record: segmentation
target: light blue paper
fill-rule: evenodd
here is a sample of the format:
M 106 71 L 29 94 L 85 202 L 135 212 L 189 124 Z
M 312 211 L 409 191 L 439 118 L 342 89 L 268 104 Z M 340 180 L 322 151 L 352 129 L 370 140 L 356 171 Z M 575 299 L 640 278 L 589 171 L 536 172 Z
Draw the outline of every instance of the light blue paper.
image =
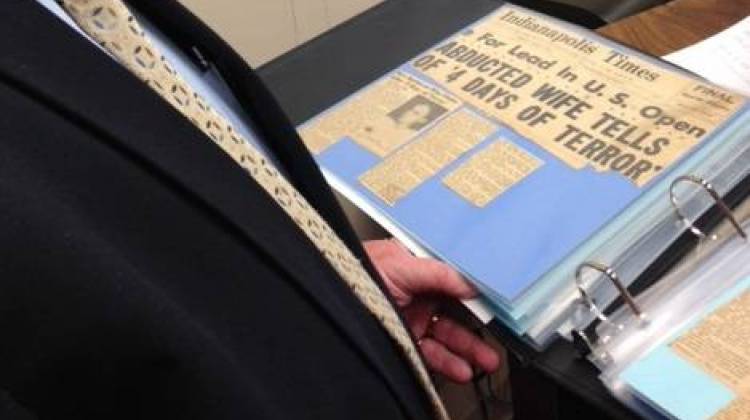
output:
M 736 298 L 750 288 L 750 277 L 727 291 L 709 305 L 685 327 L 676 333 L 668 340 L 649 354 L 631 365 L 621 373 L 620 378 L 629 385 L 640 398 L 649 402 L 663 413 L 675 418 L 689 420 L 708 420 L 735 400 L 736 396 L 733 391 L 702 370 L 681 357 L 670 348 L 670 344 L 697 326 L 711 314 Z

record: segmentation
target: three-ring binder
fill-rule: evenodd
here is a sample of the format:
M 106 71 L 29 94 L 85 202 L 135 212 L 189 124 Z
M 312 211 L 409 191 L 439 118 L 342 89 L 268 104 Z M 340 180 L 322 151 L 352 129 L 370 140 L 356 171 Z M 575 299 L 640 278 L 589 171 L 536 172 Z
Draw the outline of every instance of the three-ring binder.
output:
M 613 323 L 595 301 L 587 290 L 583 281 L 583 270 L 590 269 L 597 271 L 606 276 L 615 287 L 624 301 L 638 319 L 645 320 L 645 314 L 636 302 L 633 296 L 621 282 L 615 270 L 608 266 L 597 262 L 587 261 L 577 267 L 575 278 L 577 289 L 586 305 L 588 310 L 601 322 L 612 326 L 618 331 L 624 330 L 622 325 Z M 587 348 L 592 354 L 595 350 L 595 343 L 583 329 L 573 330 L 573 336 L 582 342 Z
M 575 281 L 577 290 L 581 297 L 581 301 L 599 324 L 608 324 L 617 331 L 622 331 L 625 325 L 614 323 L 605 313 L 604 309 L 599 306 L 583 281 L 583 274 L 585 270 L 594 270 L 605 276 L 613 285 L 625 304 L 638 321 L 642 322 L 648 320 L 645 313 L 627 288 L 620 279 L 616 271 L 608 265 L 593 261 L 586 261 L 578 266 L 575 273 Z M 730 208 L 711 183 L 701 177 L 689 174 L 679 176 L 672 181 L 669 191 L 669 199 L 677 217 L 684 225 L 688 231 L 702 239 L 709 236 L 695 225 L 681 208 L 676 192 L 676 187 L 683 182 L 688 182 L 699 186 L 708 193 L 724 216 L 731 224 L 741 238 L 747 240 L 748 236 Z M 574 341 L 584 346 L 589 353 L 596 354 L 597 345 L 601 340 L 595 340 L 586 331 L 589 327 L 572 330 Z
M 617 289 L 620 295 L 636 317 L 643 318 L 644 314 L 635 301 L 632 295 L 622 283 L 617 274 L 612 268 L 603 264 L 589 261 L 582 264 L 576 269 L 576 283 L 580 291 L 583 290 L 582 285 L 582 274 L 584 269 L 592 269 L 605 275 Z M 587 295 L 584 299 L 588 299 L 588 303 L 596 306 L 596 303 L 591 300 Z M 603 311 L 600 309 L 596 310 L 603 315 Z
M 709 194 L 716 203 L 718 207 L 730 222 L 741 237 L 747 240 L 748 236 L 734 216 L 733 212 L 711 184 L 703 178 L 693 175 L 683 175 L 676 178 L 672 183 L 669 190 L 670 200 L 677 216 L 693 234 L 700 238 L 706 238 L 707 236 L 703 231 L 696 227 L 694 223 L 683 213 L 678 202 L 675 191 L 676 186 L 683 182 L 690 182 L 698 185 L 709 193 Z

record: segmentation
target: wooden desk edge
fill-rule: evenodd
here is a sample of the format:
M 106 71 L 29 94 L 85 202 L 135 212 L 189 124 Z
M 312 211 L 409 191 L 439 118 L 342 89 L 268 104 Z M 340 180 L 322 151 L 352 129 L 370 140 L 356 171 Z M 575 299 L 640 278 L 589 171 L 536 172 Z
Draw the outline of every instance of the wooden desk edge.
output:
M 657 7 L 606 26 L 596 31 L 602 35 L 652 55 L 661 56 L 696 43 L 721 31 L 736 23 L 750 14 L 750 0 L 674 0 L 664 5 Z

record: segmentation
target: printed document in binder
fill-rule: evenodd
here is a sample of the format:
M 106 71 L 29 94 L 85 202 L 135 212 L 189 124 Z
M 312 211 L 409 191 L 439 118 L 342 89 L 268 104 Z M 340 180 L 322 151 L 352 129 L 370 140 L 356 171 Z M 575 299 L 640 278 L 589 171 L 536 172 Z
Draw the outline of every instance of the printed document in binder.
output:
M 665 63 L 599 37 L 591 32 L 515 6 L 504 6 L 456 34 L 440 42 L 298 128 L 331 185 L 412 249 L 447 261 L 479 287 L 496 317 L 537 347 L 591 319 L 576 315 L 580 294 L 573 276 L 578 266 L 591 259 L 620 270 L 623 284 L 628 284 L 686 228 L 676 221 L 666 193 L 678 173 L 726 174 L 716 186 L 720 193 L 734 186 L 744 174 L 727 170 L 745 147 L 744 139 L 750 130 L 746 101 L 742 96 L 719 88 Z M 617 297 L 607 282 L 590 272 L 584 280 L 592 298 L 604 305 Z M 680 187 L 680 198 L 689 201 L 696 191 Z M 690 211 L 706 211 L 698 203 Z
M 664 57 L 664 59 L 693 72 L 720 86 L 735 90 L 745 95 L 750 95 L 750 18 L 749 16 L 733 26 L 703 41 Z

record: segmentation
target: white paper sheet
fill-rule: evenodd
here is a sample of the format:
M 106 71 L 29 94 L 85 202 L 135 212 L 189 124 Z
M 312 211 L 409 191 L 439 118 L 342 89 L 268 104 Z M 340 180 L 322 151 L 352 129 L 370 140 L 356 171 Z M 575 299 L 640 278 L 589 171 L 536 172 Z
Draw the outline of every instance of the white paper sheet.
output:
M 733 26 L 705 40 L 686 48 L 665 56 L 664 59 L 699 75 L 719 85 L 750 97 L 750 17 L 747 17 Z

